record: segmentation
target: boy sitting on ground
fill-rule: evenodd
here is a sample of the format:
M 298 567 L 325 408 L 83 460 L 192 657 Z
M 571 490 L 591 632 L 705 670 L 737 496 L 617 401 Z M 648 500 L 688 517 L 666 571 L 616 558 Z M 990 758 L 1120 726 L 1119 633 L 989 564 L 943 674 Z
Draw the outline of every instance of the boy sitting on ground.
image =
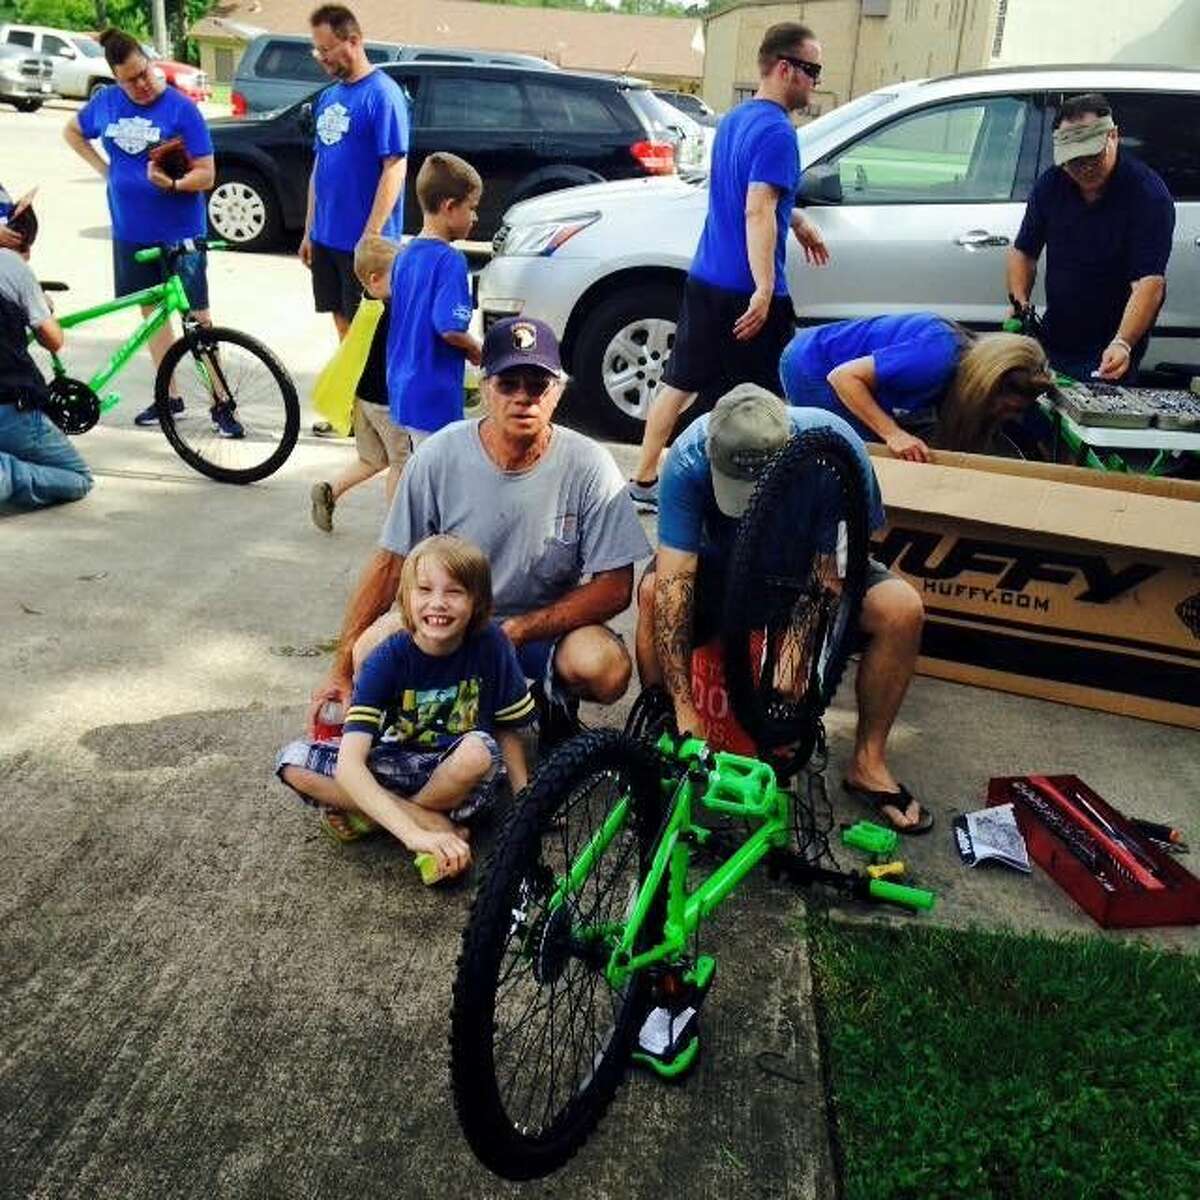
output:
M 471 863 L 466 823 L 490 806 L 505 771 L 514 793 L 526 786 L 527 768 L 518 729 L 534 720 L 535 708 L 511 642 L 491 620 L 491 575 L 487 560 L 475 545 L 451 535 L 435 535 L 420 542 L 405 559 L 397 597 L 404 628 L 379 640 L 359 666 L 339 748 L 332 742 L 294 741 L 279 755 L 278 776 L 307 802 L 328 808 L 322 826 L 339 841 L 351 841 L 380 824 L 412 851 L 433 855 L 440 878 L 459 874 Z

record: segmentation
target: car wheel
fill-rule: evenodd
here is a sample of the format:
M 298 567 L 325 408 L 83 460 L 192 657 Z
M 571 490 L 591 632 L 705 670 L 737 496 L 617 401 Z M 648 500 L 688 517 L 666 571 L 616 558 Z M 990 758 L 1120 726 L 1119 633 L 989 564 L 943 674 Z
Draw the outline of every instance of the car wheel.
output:
M 24 113 L 30 113 L 38 111 L 42 107 L 43 101 L 36 99 L 21 99 L 13 102 L 17 111 Z
M 242 250 L 260 250 L 268 248 L 278 240 L 281 224 L 278 204 L 270 188 L 260 176 L 249 171 L 231 169 L 220 174 L 207 202 L 208 221 L 211 236 L 227 242 L 233 247 Z
M 610 431 L 630 441 L 640 440 L 650 404 L 673 346 L 681 295 L 680 288 L 662 282 L 644 287 L 632 287 L 606 298 L 586 319 L 575 354 L 574 384 L 584 397 L 588 413 L 603 422 Z
M 112 81 L 101 78 L 93 80 L 89 85 L 87 91 L 87 96 L 89 100 L 93 98 Z

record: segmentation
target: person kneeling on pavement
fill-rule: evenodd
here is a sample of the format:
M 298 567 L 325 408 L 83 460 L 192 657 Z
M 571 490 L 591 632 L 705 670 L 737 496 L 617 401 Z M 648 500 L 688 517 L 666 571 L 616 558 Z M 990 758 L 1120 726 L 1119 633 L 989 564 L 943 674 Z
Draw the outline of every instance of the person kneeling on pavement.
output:
M 438 535 L 424 539 L 407 555 L 397 595 L 403 626 L 360 641 L 352 702 L 347 710 L 340 742 L 303 740 L 291 743 L 280 753 L 276 773 L 307 802 L 324 808 L 323 829 L 339 842 L 353 841 L 381 825 L 412 851 L 434 856 L 439 879 L 461 874 L 470 864 L 467 823 L 489 807 L 505 774 L 515 792 L 526 786 L 527 766 L 518 729 L 534 720 L 534 705 L 511 643 L 492 621 L 491 571 L 480 549 L 454 536 Z
M 633 563 L 652 554 L 615 462 L 606 450 L 584 435 L 552 423 L 565 383 L 556 339 L 548 326 L 534 319 L 512 318 L 497 322 L 486 334 L 482 353 L 484 418 L 455 422 L 429 437 L 410 461 L 400 482 L 381 536 L 382 549 L 369 564 L 348 607 L 332 675 L 313 695 L 310 729 L 324 701 L 346 699 L 355 641 L 390 608 L 404 559 L 423 538 L 435 533 L 453 533 L 480 546 L 492 568 L 497 619 L 514 646 L 525 677 L 533 682 L 543 746 L 576 730 L 575 709 L 581 698 L 610 705 L 624 695 L 633 669 L 621 638 L 604 624 L 629 606 L 633 589 Z
M 755 384 L 742 384 L 723 395 L 712 412 L 701 417 L 673 444 L 661 478 L 657 557 L 639 585 L 637 649 L 642 685 L 663 684 L 671 699 L 678 729 L 705 736 L 705 727 L 691 691 L 691 649 L 715 637 L 725 589 L 724 564 L 729 562 L 740 518 L 751 498 L 754 482 L 790 438 L 811 429 L 832 429 L 854 450 L 867 489 L 869 528 L 876 531 L 886 523 L 878 483 L 862 441 L 845 420 L 823 410 L 794 408 Z M 933 824 L 932 815 L 896 780 L 886 760 L 886 742 L 916 666 L 924 611 L 917 591 L 871 559 L 859 621 L 865 644 L 857 677 L 858 720 L 854 749 L 843 783 L 843 790 L 903 834 L 925 833 Z
M 81 499 L 94 486 L 91 471 L 65 435 L 39 408 L 49 398 L 46 383 L 27 348 L 29 330 L 41 345 L 54 353 L 63 347 L 66 338 L 27 262 L 37 227 L 30 208 L 19 233 L 6 229 L 6 248 L 0 249 L 0 505 L 29 510 Z

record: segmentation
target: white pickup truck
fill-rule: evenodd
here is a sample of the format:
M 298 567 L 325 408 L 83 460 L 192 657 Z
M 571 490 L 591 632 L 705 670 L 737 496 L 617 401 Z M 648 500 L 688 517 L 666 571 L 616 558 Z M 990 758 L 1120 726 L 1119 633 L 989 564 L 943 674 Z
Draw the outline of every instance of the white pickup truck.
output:
M 0 43 L 0 103 L 10 104 L 22 112 L 34 112 L 47 100 L 56 96 L 53 84 L 53 69 L 50 60 L 27 49 Z

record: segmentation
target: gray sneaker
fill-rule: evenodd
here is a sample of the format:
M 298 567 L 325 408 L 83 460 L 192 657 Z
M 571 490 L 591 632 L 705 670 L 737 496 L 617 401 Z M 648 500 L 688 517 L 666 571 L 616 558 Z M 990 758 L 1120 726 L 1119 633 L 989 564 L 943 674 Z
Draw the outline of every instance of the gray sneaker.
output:
M 322 481 L 313 485 L 311 491 L 311 515 L 314 525 L 319 529 L 325 532 L 333 532 L 333 514 L 335 506 L 335 501 L 330 483 Z
M 659 505 L 658 495 L 659 483 L 656 478 L 651 484 L 644 484 L 633 479 L 628 482 L 628 492 L 637 512 L 657 513 Z

